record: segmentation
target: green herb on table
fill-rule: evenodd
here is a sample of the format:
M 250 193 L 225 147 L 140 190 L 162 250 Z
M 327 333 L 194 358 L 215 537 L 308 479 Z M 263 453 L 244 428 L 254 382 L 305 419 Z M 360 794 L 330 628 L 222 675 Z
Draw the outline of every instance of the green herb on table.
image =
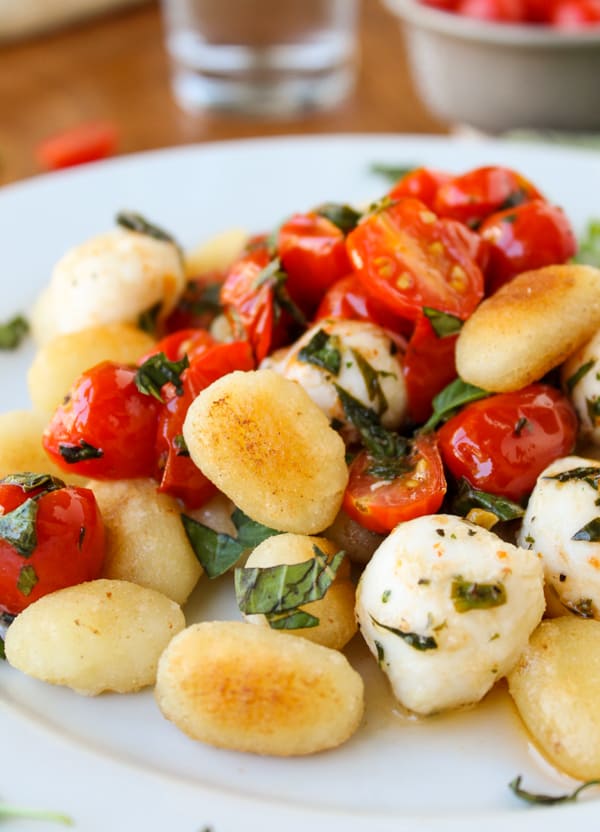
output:
M 391 184 L 395 184 L 399 180 L 419 167 L 419 166 L 415 164 L 402 166 L 385 163 L 372 163 L 369 168 L 371 173 L 379 175 L 388 180 Z
M 74 822 L 72 818 L 65 814 L 53 811 L 42 810 L 12 805 L 4 802 L 0 802 L 0 823 L 4 820 L 20 818 L 35 820 L 41 820 L 55 823 L 59 823 L 69 826 L 73 826 Z
M 560 795 L 549 795 L 533 793 L 521 788 L 522 776 L 520 775 L 508 784 L 515 795 L 521 799 L 531 804 L 544 805 L 552 805 L 569 802 L 574 802 L 579 796 L 582 791 L 592 786 L 600 785 L 600 780 L 591 780 L 584 783 L 578 787 L 571 793 Z
M 9 350 L 16 349 L 21 343 L 29 331 L 29 324 L 23 316 L 19 315 L 13 318 L 4 324 L 0 324 L 0 350 Z

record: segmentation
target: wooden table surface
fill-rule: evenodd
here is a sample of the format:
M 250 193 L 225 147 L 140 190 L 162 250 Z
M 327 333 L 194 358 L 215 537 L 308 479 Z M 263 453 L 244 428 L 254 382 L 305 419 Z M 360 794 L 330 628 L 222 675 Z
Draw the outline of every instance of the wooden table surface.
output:
M 47 136 L 85 121 L 100 119 L 114 122 L 119 132 L 119 154 L 188 143 L 263 135 L 341 132 L 443 132 L 443 126 L 430 116 L 418 100 L 406 63 L 402 36 L 396 21 L 377 0 L 363 0 L 360 33 L 361 62 L 357 88 L 351 97 L 336 109 L 295 119 L 263 120 L 208 114 L 189 115 L 178 108 L 170 93 L 168 60 L 165 52 L 159 8 L 154 2 L 59 31 L 0 47 L 0 184 L 16 181 L 41 172 L 35 158 L 35 146 Z

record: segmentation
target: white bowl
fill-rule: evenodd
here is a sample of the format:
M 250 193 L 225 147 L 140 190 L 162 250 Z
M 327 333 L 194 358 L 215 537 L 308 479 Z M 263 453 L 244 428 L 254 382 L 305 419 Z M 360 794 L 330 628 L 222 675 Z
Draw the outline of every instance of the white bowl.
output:
M 384 4 L 402 21 L 414 80 L 422 99 L 435 116 L 452 124 L 463 123 L 486 131 L 499 132 L 515 128 L 549 128 L 563 130 L 591 130 L 600 128 L 600 29 L 566 31 L 546 26 L 490 23 L 433 9 L 413 0 L 383 0 Z

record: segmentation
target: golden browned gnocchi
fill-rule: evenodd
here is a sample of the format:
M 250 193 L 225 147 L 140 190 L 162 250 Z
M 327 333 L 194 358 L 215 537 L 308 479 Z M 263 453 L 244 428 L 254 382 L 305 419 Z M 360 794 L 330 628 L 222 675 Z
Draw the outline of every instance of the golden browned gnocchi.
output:
M 8 630 L 5 642 L 6 657 L 10 664 L 27 674 L 52 684 L 67 686 L 84 695 L 95 695 L 104 691 L 131 692 L 154 683 L 159 658 L 167 643 L 186 626 L 183 614 L 178 605 L 159 592 L 124 581 L 100 579 L 57 591 L 41 598 L 19 614 Z
M 600 714 L 598 708 L 600 693 L 600 621 L 569 616 L 544 621 L 534 633 L 514 670 L 508 676 L 510 693 L 525 724 L 542 753 L 559 769 L 575 778 L 583 780 L 600 778 Z
M 106 551 L 102 577 L 129 581 L 157 590 L 179 604 L 185 603 L 201 576 L 202 570 L 185 533 L 181 520 L 181 507 L 174 498 L 157 492 L 154 480 L 128 480 L 93 482 L 88 484 L 93 490 L 104 521 L 106 533 Z
M 282 631 L 300 636 L 333 649 L 341 649 L 355 634 L 357 627 L 354 613 L 355 589 L 351 580 L 349 562 L 345 559 L 339 567 L 334 580 L 321 600 L 308 603 L 298 609 L 318 618 L 319 622 L 317 626 Z M 269 537 L 255 548 L 246 562 L 246 567 L 254 567 L 265 568 L 284 564 L 290 565 L 306 562 L 315 558 L 315 547 L 330 559 L 339 551 L 339 547 L 323 537 L 313 537 L 288 533 Z M 252 623 L 268 627 L 269 623 L 264 615 L 248 615 L 246 619 Z
M 340 507 L 348 478 L 344 442 L 330 426 L 326 417 L 300 386 L 270 370 L 259 370 L 254 372 L 235 372 L 223 377 L 200 393 L 188 410 L 183 429 L 184 437 L 192 459 L 208 478 L 251 518 L 278 530 L 306 534 L 318 533 L 332 523 Z
M 192 738 L 215 746 L 266 755 L 285 756 L 309 754 L 338 746 L 349 738 L 358 727 L 363 713 L 363 681 L 342 654 L 302 638 L 290 638 L 279 632 L 238 622 L 205 622 L 188 627 L 173 640 L 160 658 L 155 695 L 163 715 Z
M 151 336 L 134 326 L 117 323 L 91 327 L 76 332 L 59 335 L 49 341 L 39 349 L 28 372 L 28 388 L 34 408 L 44 415 L 51 415 L 61 402 L 75 380 L 86 370 L 105 360 L 128 364 L 133 364 L 141 357 L 153 348 L 155 341 Z

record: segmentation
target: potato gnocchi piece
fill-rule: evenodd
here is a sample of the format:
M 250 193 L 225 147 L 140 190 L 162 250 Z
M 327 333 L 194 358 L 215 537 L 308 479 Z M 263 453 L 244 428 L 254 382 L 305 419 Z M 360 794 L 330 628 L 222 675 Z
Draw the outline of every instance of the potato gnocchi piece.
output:
M 301 387 L 270 370 L 259 370 L 252 372 L 235 372 L 223 377 L 204 390 L 190 406 L 183 428 L 184 437 L 192 459 L 208 478 L 251 518 L 277 530 L 306 534 L 318 533 L 332 523 L 340 507 L 348 478 L 344 442 L 330 426 L 327 418 Z
M 532 636 L 517 665 L 508 677 L 510 693 L 527 728 L 541 751 L 554 766 L 574 778 L 584 780 L 600 778 L 600 713 L 598 707 L 600 696 L 600 622 L 569 616 L 543 621 Z
M 85 484 L 88 479 L 64 471 L 52 462 L 42 447 L 42 434 L 46 424 L 44 417 L 36 412 L 23 410 L 17 410 L 0 413 L 0 478 L 19 472 L 49 473 L 71 484 Z
M 130 325 L 117 323 L 91 327 L 75 332 L 56 336 L 39 349 L 28 372 L 28 388 L 34 408 L 44 415 L 52 415 L 54 411 L 61 403 L 74 381 L 86 370 L 105 360 L 109 360 L 126 364 L 135 364 L 137 360 L 153 348 L 155 341 L 151 336 L 139 329 Z
M 349 560 L 345 559 L 340 566 L 333 582 L 328 589 L 323 599 L 302 605 L 299 609 L 319 618 L 318 626 L 281 631 L 303 637 L 309 640 L 333 649 L 342 649 L 353 636 L 357 628 L 354 612 L 355 589 L 351 580 Z M 323 537 L 312 537 L 287 533 L 274 536 L 266 539 L 253 550 L 245 564 L 246 568 L 257 567 L 264 568 L 283 564 L 291 565 L 305 562 L 315 558 L 314 545 L 330 559 L 340 548 Z M 265 615 L 254 614 L 245 616 L 247 621 L 265 627 L 270 627 Z
M 119 322 L 136 324 L 141 314 L 159 305 L 159 317 L 168 315 L 185 287 L 185 276 L 179 252 L 173 243 L 156 239 L 146 234 L 117 229 L 97 236 L 70 250 L 55 266 L 48 289 L 40 297 L 32 319 L 33 335 L 40 344 L 54 335 L 80 330 L 97 325 Z
M 566 360 L 600 328 L 600 270 L 582 265 L 555 265 L 520 274 L 481 303 L 464 325 L 457 340 L 456 349 L 457 370 L 463 380 L 492 392 L 507 392 L 520 389 L 539 379 Z
M 175 499 L 165 494 L 158 493 L 154 480 L 93 481 L 87 485 L 94 491 L 104 522 L 106 534 L 106 551 L 102 577 L 125 580 L 156 590 L 181 605 L 187 600 L 202 574 L 202 570 L 185 533 L 181 520 L 181 507 Z
M 219 271 L 227 268 L 242 252 L 248 240 L 248 233 L 240 228 L 232 228 L 214 236 L 185 253 L 185 271 L 188 276 L 192 277 L 214 271 Z
M 363 713 L 363 681 L 341 653 L 300 638 L 290 638 L 279 632 L 238 622 L 202 622 L 187 628 L 173 640 L 160 658 L 155 695 L 163 715 L 193 739 L 219 747 L 258 754 L 280 756 L 305 755 L 335 747 L 346 741 L 358 727 Z
M 594 337 L 569 358 L 562 367 L 561 376 L 564 389 L 569 394 L 580 421 L 580 429 L 581 437 L 596 446 L 600 445 L 600 330 Z
M 17 617 L 8 629 L 5 642 L 6 657 L 10 664 L 30 676 L 55 685 L 64 685 L 84 695 L 95 695 L 104 691 L 129 692 L 154 684 L 159 657 L 171 639 L 185 627 L 183 612 L 177 604 L 156 591 L 125 581 L 99 579 L 48 594 L 32 604 Z

